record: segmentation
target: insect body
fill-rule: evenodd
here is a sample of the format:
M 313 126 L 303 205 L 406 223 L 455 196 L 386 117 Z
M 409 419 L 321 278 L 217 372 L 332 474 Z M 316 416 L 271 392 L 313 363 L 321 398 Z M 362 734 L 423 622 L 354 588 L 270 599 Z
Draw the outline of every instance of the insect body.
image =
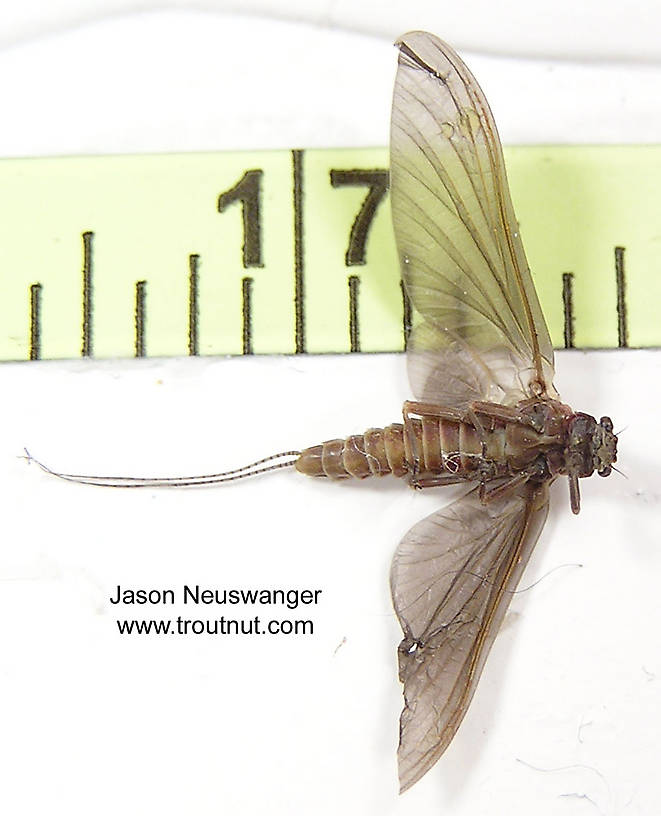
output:
M 403 423 L 269 458 L 238 470 L 191 478 L 149 479 L 56 475 L 82 482 L 128 487 L 175 486 L 222 482 L 289 465 L 308 475 L 338 479 L 395 474 L 419 489 L 467 481 L 473 488 L 462 497 L 419 522 L 405 536 L 395 552 L 391 573 L 392 600 L 404 634 L 399 650 L 399 675 L 404 687 L 405 706 L 400 720 L 399 771 L 402 792 L 415 783 L 439 758 L 452 739 L 466 711 L 506 609 L 544 523 L 548 509 L 548 486 L 557 476 L 568 476 L 572 511 L 580 512 L 579 479 L 595 472 L 607 476 L 616 460 L 616 438 L 610 418 L 594 419 L 561 403 L 553 385 L 553 349 L 525 256 L 508 189 L 501 145 L 490 109 L 476 80 L 452 48 L 426 32 L 411 32 L 398 40 L 399 64 L 394 90 L 391 135 L 391 191 L 393 223 L 405 287 L 413 308 L 413 324 L 407 347 L 410 382 L 417 401 L 404 403 Z
M 609 417 L 603 417 L 599 424 L 589 414 L 574 414 L 569 407 L 555 400 L 541 400 L 533 398 L 514 407 L 474 401 L 465 412 L 442 406 L 407 401 L 404 406 L 404 424 L 393 424 L 384 429 L 373 428 L 363 434 L 328 441 L 301 451 L 294 463 L 295 469 L 306 475 L 339 479 L 392 475 L 406 478 L 413 487 L 421 488 L 470 481 L 480 481 L 480 498 L 486 502 L 526 481 L 545 481 L 560 475 L 569 475 L 572 510 L 579 513 L 580 499 L 577 484 L 578 477 L 590 476 L 596 470 L 602 477 L 610 474 L 610 465 L 615 459 L 616 438 Z M 489 483 L 497 480 L 497 486 L 489 490 Z

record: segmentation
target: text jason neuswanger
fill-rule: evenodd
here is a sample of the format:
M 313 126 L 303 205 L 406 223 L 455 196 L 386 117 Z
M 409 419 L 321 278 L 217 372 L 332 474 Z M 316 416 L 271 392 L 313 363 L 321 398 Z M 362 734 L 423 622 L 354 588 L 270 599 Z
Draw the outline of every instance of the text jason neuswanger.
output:
M 178 602 L 185 604 L 225 605 L 250 604 L 274 605 L 279 604 L 293 610 L 302 605 L 318 604 L 322 589 L 216 589 L 202 588 L 198 585 L 193 586 L 183 585 L 179 593 L 179 601 L 177 601 L 177 592 L 173 589 L 153 588 L 149 589 L 139 588 L 126 588 L 118 584 L 109 599 L 111 604 L 142 605 L 146 604 L 157 605 L 174 605 Z

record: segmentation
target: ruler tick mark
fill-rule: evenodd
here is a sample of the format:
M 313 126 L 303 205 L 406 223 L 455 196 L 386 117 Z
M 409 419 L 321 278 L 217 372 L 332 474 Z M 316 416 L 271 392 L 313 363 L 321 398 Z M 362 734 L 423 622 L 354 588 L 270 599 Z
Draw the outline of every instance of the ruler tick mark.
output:
M 618 346 L 622 348 L 628 347 L 628 333 L 627 316 L 626 291 L 624 261 L 625 247 L 615 247 L 615 262 L 617 301 L 618 331 Z
M 94 233 L 91 231 L 82 232 L 83 250 L 82 291 L 82 308 L 83 312 L 82 331 L 82 339 L 81 356 L 86 357 L 91 357 L 93 353 L 92 320 L 93 314 L 93 304 L 92 300 L 93 292 L 93 281 L 92 277 L 93 269 L 92 250 Z
M 400 286 L 402 298 L 403 312 L 403 347 L 405 351 L 407 348 L 412 326 L 412 312 L 411 303 L 403 281 L 400 279 Z
M 574 348 L 574 325 L 573 302 L 573 278 L 574 276 L 572 272 L 566 272 L 562 274 L 562 290 L 564 323 L 564 347 L 568 349 Z
M 146 280 L 136 281 L 135 288 L 135 358 L 146 356 L 145 337 L 145 312 L 146 290 Z
M 199 353 L 199 344 L 198 327 L 199 313 L 198 290 L 198 275 L 199 255 L 192 253 L 189 257 L 189 298 L 188 343 L 188 352 L 189 356 L 197 356 Z
M 294 253 L 295 257 L 294 276 L 295 332 L 295 350 L 296 354 L 305 353 L 306 348 L 304 300 L 305 291 L 304 286 L 304 264 L 303 201 L 303 150 L 292 150 L 293 192 L 294 226 Z
M 248 355 L 253 354 L 252 333 L 252 297 L 253 277 L 244 277 L 242 280 L 242 317 L 243 321 L 242 328 L 243 354 Z
M 352 275 L 348 277 L 349 294 L 349 322 L 350 344 L 350 351 L 355 353 L 360 352 L 360 342 L 358 312 L 358 299 L 360 279 L 357 275 Z
M 42 283 L 35 283 L 30 286 L 30 327 L 29 360 L 39 360 L 41 356 L 41 299 Z

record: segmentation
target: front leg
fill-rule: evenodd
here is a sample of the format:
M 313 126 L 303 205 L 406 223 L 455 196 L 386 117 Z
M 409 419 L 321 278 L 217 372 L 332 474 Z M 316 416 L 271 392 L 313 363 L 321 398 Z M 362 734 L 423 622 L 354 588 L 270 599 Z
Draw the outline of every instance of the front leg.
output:
M 482 419 L 491 420 L 491 422 L 498 421 L 505 423 L 514 423 L 528 426 L 541 433 L 545 426 L 545 415 L 543 409 L 538 412 L 534 411 L 526 413 L 523 412 L 520 407 L 513 407 L 500 404 L 483 401 L 475 401 L 469 405 L 468 411 L 475 417 L 478 422 Z
M 540 422 L 540 417 L 535 414 L 525 413 L 518 407 L 513 407 L 486 401 L 475 401 L 469 404 L 463 410 L 424 402 L 412 401 L 405 401 L 403 407 L 403 413 L 405 421 L 411 417 L 445 419 L 456 422 L 461 422 L 471 425 L 477 430 L 482 438 L 485 434 L 485 426 L 490 426 L 491 430 L 495 421 L 506 423 L 510 422 L 527 425 L 536 429 Z
M 465 414 L 457 409 L 430 403 L 406 400 L 403 405 L 403 415 L 405 421 L 414 417 L 423 418 L 434 418 L 451 420 L 457 422 L 465 421 Z M 491 403 L 484 403 L 488 405 Z

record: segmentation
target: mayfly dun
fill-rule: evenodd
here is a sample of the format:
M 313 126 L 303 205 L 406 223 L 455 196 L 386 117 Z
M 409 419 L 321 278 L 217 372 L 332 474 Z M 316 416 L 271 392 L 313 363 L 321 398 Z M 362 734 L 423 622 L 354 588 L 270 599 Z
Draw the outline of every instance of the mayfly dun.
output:
M 176 486 L 217 483 L 291 466 L 303 474 L 332 480 L 393 475 L 420 489 L 467 482 L 472 488 L 462 497 L 417 523 L 404 537 L 394 555 L 391 572 L 392 602 L 404 634 L 398 653 L 405 703 L 401 718 L 398 756 L 401 791 L 407 790 L 431 768 L 451 742 L 465 714 L 498 629 L 549 511 L 549 485 L 559 475 L 568 476 L 570 507 L 575 514 L 580 510 L 579 477 L 609 474 L 616 459 L 616 438 L 610 418 L 596 419 L 562 404 L 553 385 L 554 361 L 551 341 L 529 270 L 510 197 L 500 141 L 488 103 L 470 71 L 450 47 L 426 32 L 411 32 L 398 40 L 399 62 L 394 90 L 391 131 L 391 188 L 393 223 L 404 283 L 415 314 L 407 348 L 410 382 L 417 401 L 405 401 L 401 423 L 271 457 L 238 470 L 190 478 L 117 478 L 54 474 L 78 482 L 124 487 Z

